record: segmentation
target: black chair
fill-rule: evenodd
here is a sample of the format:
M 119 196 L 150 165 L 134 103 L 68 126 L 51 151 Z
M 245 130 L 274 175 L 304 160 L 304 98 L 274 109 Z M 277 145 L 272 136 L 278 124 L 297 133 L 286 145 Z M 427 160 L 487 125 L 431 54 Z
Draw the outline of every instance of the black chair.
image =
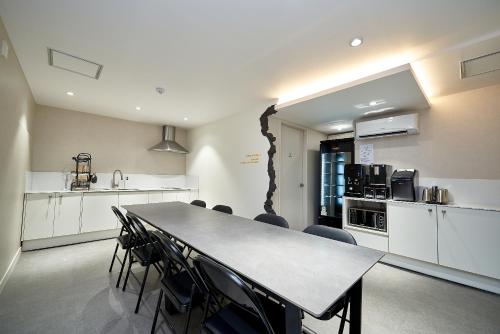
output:
M 345 243 L 357 245 L 356 241 L 352 235 L 348 232 L 344 230 L 330 227 L 322 225 L 313 225 L 306 227 L 303 232 Z M 340 334 L 343 333 L 345 322 L 349 322 L 347 319 L 347 312 L 350 300 L 350 291 L 346 291 L 348 292 L 334 304 L 320 319 L 323 320 L 328 320 L 335 316 L 338 316 L 339 311 L 342 311 L 341 321 L 338 333 Z
M 253 219 L 256 221 L 262 222 L 264 223 L 273 225 L 285 228 L 289 228 L 289 225 L 285 218 L 282 217 L 278 215 L 274 214 L 262 213 L 264 214 L 260 214 Z
M 228 206 L 224 205 L 216 205 L 211 209 L 213 210 L 229 214 L 232 214 L 233 212 L 232 208 Z
M 140 244 L 139 239 L 135 235 L 135 233 L 132 229 L 129 222 L 118 208 L 114 206 L 110 207 L 118 219 L 122 226 L 119 236 L 117 238 L 117 243 L 114 252 L 112 260 L 110 265 L 109 272 L 111 272 L 116 258 L 121 264 L 120 272 L 117 280 L 116 287 L 119 287 L 124 268 L 131 249 L 131 248 Z M 117 255 L 117 251 L 120 246 L 126 251 L 122 261 Z
M 239 277 L 233 272 L 227 268 L 204 256 L 200 255 L 193 261 L 196 269 L 211 292 L 209 299 L 216 295 L 222 295 L 227 301 L 220 309 L 208 317 L 208 307 L 205 307 L 203 316 L 202 333 L 208 334 L 219 333 L 242 333 L 249 334 L 253 333 L 257 334 L 264 333 L 270 334 L 279 333 L 283 333 L 285 329 L 285 315 L 284 307 L 262 296 L 255 292 Z
M 162 300 L 164 293 L 166 298 L 165 303 L 167 311 L 173 310 L 188 315 L 184 327 L 184 333 L 188 332 L 192 308 L 203 300 L 203 295 L 208 292 L 201 279 L 195 271 L 191 268 L 183 254 L 172 240 L 168 237 L 159 232 L 153 232 L 152 239 L 155 246 L 160 251 L 163 263 L 163 276 L 161 282 L 161 287 L 158 299 L 152 327 L 151 333 L 154 333 L 158 316 L 160 309 Z M 172 324 L 168 325 L 172 328 Z
M 145 267 L 145 271 L 140 290 L 135 310 L 135 313 L 138 313 L 150 267 L 152 264 L 161 275 L 162 271 L 163 270 L 158 267 L 161 257 L 151 238 L 152 232 L 148 232 L 139 220 L 133 216 L 127 215 L 130 226 L 137 238 L 137 245 L 132 248 L 129 254 L 129 263 L 122 291 L 125 291 L 130 273 L 131 273 L 131 268 L 133 263 L 138 262 L 143 267 Z
M 201 200 L 194 200 L 190 203 L 191 205 L 200 206 L 198 207 L 206 208 L 206 202 L 205 202 Z

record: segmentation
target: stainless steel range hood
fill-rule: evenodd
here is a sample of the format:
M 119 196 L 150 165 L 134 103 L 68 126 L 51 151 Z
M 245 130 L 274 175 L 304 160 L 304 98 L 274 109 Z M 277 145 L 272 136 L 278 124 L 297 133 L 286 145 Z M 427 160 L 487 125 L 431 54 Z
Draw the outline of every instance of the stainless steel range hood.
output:
M 185 154 L 190 152 L 175 141 L 175 127 L 167 125 L 163 125 L 163 138 L 161 142 L 157 144 L 149 149 L 153 151 L 168 152 L 180 153 Z

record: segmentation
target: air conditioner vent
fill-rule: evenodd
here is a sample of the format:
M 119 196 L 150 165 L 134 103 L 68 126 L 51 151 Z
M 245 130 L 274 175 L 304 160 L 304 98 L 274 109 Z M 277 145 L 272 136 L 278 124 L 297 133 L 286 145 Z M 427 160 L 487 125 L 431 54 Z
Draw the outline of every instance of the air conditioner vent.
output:
M 461 62 L 461 78 L 463 79 L 495 71 L 500 70 L 500 51 L 493 53 L 467 60 Z
M 68 71 L 88 77 L 98 79 L 102 71 L 103 65 L 60 51 L 48 48 L 48 59 L 49 65 L 60 69 Z

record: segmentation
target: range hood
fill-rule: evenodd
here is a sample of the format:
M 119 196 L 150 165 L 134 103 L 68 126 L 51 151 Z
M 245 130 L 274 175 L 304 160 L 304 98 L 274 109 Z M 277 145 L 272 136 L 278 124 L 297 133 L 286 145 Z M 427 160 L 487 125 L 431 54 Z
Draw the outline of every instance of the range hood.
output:
M 163 138 L 161 142 L 157 144 L 149 149 L 153 151 L 168 152 L 180 153 L 185 154 L 190 152 L 175 141 L 175 126 L 163 125 Z

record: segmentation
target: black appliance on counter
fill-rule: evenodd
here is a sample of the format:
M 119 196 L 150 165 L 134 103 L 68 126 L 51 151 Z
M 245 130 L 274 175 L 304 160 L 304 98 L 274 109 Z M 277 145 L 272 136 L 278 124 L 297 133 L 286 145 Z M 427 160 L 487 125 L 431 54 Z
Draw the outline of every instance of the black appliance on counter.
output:
M 349 225 L 361 228 L 369 229 L 386 232 L 387 230 L 386 217 L 386 213 L 383 211 L 367 209 L 359 208 L 348 208 L 348 225 Z
M 364 189 L 368 184 L 368 166 L 360 164 L 346 164 L 344 173 L 345 181 L 345 196 L 356 197 L 364 197 Z
M 321 141 L 320 148 L 320 160 L 321 164 L 320 185 L 320 203 L 318 223 L 321 224 L 339 228 L 342 228 L 342 210 L 343 198 L 345 190 L 344 173 L 346 164 L 351 164 L 354 160 L 354 138 Z
M 389 186 L 390 182 L 390 178 L 389 175 L 391 174 L 392 168 L 390 165 L 380 164 L 371 164 L 369 167 L 369 185 L 364 188 L 364 197 L 374 199 L 387 199 L 390 194 Z
M 417 171 L 414 169 L 399 169 L 395 170 L 391 177 L 391 185 L 392 199 L 399 201 L 407 201 L 416 202 L 416 179 Z

